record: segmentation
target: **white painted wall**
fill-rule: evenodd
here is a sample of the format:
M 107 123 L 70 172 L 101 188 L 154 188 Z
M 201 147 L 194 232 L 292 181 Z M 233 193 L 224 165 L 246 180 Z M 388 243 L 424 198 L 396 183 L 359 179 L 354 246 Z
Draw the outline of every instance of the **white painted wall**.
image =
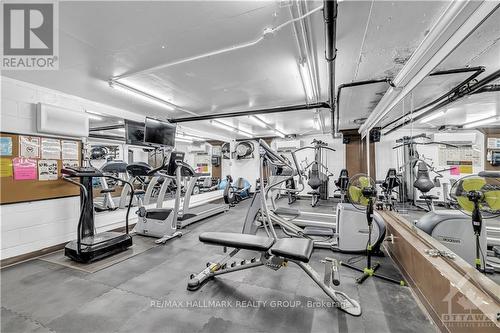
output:
M 0 205 L 1 243 L 0 259 L 4 259 L 34 251 L 71 240 L 75 238 L 79 211 L 79 198 L 74 196 L 69 198 L 48 200 L 15 204 Z M 88 110 L 138 121 L 143 117 L 128 111 L 119 109 L 24 82 L 2 77 L 1 82 L 1 88 L 0 131 L 7 132 L 37 135 L 36 126 L 36 103 L 40 102 L 58 106 L 81 112 Z M 123 224 L 124 212 L 121 211 L 114 215 L 101 215 L 96 218 L 96 225 L 99 230 L 109 230 Z

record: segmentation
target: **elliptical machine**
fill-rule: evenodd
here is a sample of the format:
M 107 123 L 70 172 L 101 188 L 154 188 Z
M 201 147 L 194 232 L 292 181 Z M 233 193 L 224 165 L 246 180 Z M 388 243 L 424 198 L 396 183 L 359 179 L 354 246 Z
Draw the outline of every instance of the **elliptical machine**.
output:
M 134 230 L 137 234 L 145 236 L 155 237 L 160 238 L 154 242 L 158 244 L 163 244 L 171 239 L 182 236 L 182 232 L 177 229 L 177 220 L 180 207 L 180 193 L 181 189 L 177 187 L 173 208 L 155 208 L 147 209 L 144 205 L 142 199 L 138 197 L 139 208 L 136 212 L 138 216 L 138 220 Z M 136 165 L 132 164 L 128 168 L 136 168 L 135 174 L 140 173 L 142 167 L 142 173 L 147 176 L 158 174 L 165 178 L 165 183 L 161 186 L 168 186 L 168 179 L 180 179 L 185 173 L 186 168 L 183 161 L 184 153 L 175 152 L 171 152 L 169 160 L 166 157 L 161 166 L 155 169 L 148 170 L 141 164 Z M 135 191 L 141 195 L 145 191 Z

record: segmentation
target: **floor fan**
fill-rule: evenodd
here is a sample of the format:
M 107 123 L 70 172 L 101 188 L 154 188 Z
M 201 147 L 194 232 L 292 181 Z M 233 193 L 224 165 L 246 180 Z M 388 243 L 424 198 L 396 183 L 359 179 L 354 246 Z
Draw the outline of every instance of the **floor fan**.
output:
M 341 262 L 341 265 L 360 272 L 363 274 L 355 280 L 358 283 L 363 283 L 367 278 L 371 276 L 402 285 L 406 285 L 403 280 L 398 280 L 382 275 L 375 273 L 380 267 L 380 263 L 372 264 L 372 248 L 371 237 L 373 226 L 374 200 L 376 199 L 377 193 L 375 183 L 371 178 L 363 174 L 357 174 L 350 179 L 347 192 L 348 192 L 349 202 L 357 209 L 365 211 L 368 225 L 368 238 L 366 250 L 366 267 L 362 268 L 359 268 L 349 263 Z

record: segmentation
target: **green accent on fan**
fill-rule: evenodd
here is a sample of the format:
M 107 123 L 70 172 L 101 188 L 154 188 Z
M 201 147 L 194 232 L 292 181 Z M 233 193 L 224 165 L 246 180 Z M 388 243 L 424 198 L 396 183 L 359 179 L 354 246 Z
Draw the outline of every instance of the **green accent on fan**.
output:
M 481 189 L 486 183 L 485 179 L 480 177 L 470 177 L 472 178 L 467 178 L 463 179 L 462 184 L 463 189 L 468 192 L 473 191 L 477 191 Z
M 488 204 L 490 208 L 496 211 L 496 210 L 500 210 L 500 191 L 488 191 L 490 192 L 485 192 L 484 195 L 486 203 Z
M 364 274 L 371 276 L 374 274 L 374 270 L 373 269 L 365 268 L 363 270 Z
M 457 200 L 459 205 L 466 211 L 468 212 L 472 212 L 474 209 L 474 203 L 467 198 L 469 197 L 463 196 L 457 196 Z
M 365 188 L 370 186 L 370 179 L 368 177 L 362 176 L 360 177 L 359 178 L 359 183 L 361 184 L 362 188 Z
M 350 186 L 348 190 L 349 192 L 350 198 L 355 202 L 359 202 L 362 195 L 362 193 L 361 189 L 355 186 Z
M 372 250 L 372 245 L 370 244 L 367 245 L 367 250 L 370 251 Z
M 481 265 L 481 259 L 477 258 L 475 260 L 475 264 L 477 265 Z
M 369 199 L 364 196 L 363 197 L 362 191 L 361 189 L 355 186 L 350 186 L 348 190 L 349 192 L 350 199 L 355 203 L 362 204 L 360 205 L 367 206 L 369 202 Z

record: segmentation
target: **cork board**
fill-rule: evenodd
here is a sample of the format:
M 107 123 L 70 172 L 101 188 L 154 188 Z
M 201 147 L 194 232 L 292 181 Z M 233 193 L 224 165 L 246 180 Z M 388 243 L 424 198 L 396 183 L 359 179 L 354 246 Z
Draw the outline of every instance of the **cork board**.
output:
M 36 162 L 36 179 L 15 179 L 16 175 L 13 163 L 15 159 L 20 157 L 20 151 L 26 151 L 25 146 L 21 147 L 20 141 L 20 137 L 29 137 L 40 143 L 43 141 L 45 144 L 59 140 L 62 146 L 63 141 L 69 145 L 76 148 L 75 159 L 71 159 L 81 165 L 81 140 L 63 139 L 52 137 L 27 135 L 6 133 L 0 132 L 1 151 L 0 156 L 1 161 L 0 180 L 0 204 L 16 203 L 59 198 L 79 195 L 80 191 L 78 187 L 61 179 L 61 169 L 63 165 L 63 154 L 61 150 L 59 158 L 54 158 L 54 151 L 44 150 L 43 156 L 41 144 L 38 153 L 38 157 L 29 157 L 29 159 Z M 58 179 L 52 180 L 40 180 L 39 167 L 38 169 L 40 159 L 42 161 L 46 160 L 57 161 L 57 175 L 54 173 L 50 177 Z M 11 146 L 6 145 L 6 143 L 11 142 Z M 51 154 L 52 158 L 45 158 Z

